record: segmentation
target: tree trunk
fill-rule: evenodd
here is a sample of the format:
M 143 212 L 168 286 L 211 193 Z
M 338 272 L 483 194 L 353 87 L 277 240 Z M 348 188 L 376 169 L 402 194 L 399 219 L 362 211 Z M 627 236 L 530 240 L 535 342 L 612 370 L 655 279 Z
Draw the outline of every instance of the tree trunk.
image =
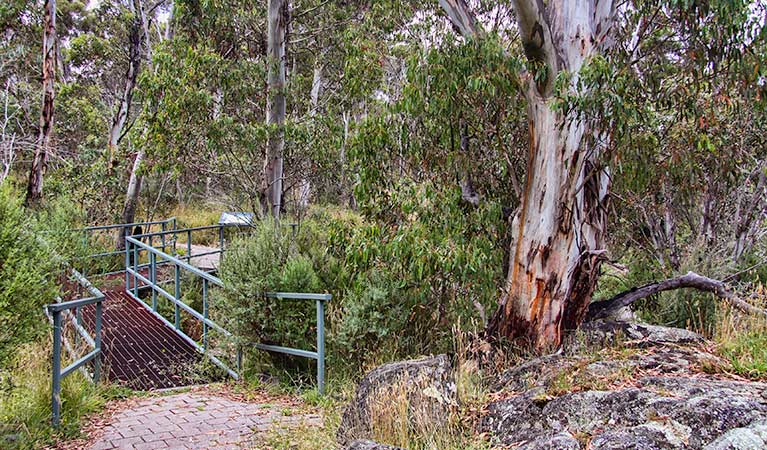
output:
M 43 177 L 47 167 L 47 162 L 51 148 L 51 143 L 54 124 L 54 110 L 56 63 L 56 0 L 45 0 L 44 7 L 43 40 L 43 59 L 42 82 L 43 93 L 39 132 L 34 159 L 29 175 L 26 198 L 26 205 L 33 205 L 42 199 Z
M 126 198 L 121 219 L 121 223 L 133 223 L 135 219 L 135 215 L 138 204 L 142 181 L 142 175 L 140 175 L 141 167 L 144 157 L 143 149 L 138 151 L 133 163 L 126 194 Z M 116 246 L 118 250 L 125 248 L 125 244 L 126 228 L 121 228 L 118 235 Z
M 263 181 L 261 197 L 262 212 L 279 220 L 282 203 L 284 128 L 286 113 L 286 98 L 285 94 L 286 82 L 286 50 L 287 30 L 289 19 L 289 0 L 268 0 L 268 18 L 267 61 L 268 66 L 267 85 L 267 116 L 266 121 L 269 131 L 263 174 Z
M 604 251 L 608 178 L 604 171 L 595 169 L 597 150 L 583 145 L 587 128 L 581 120 L 564 116 L 551 108 L 551 101 L 540 97 L 535 90 L 529 97 L 528 113 L 531 138 L 527 175 L 521 208 L 512 221 L 512 233 L 515 238 L 511 251 L 511 260 L 501 305 L 489 324 L 488 332 L 494 336 L 528 339 L 538 348 L 560 343 L 563 330 L 577 327 L 584 317 L 598 278 Z
M 578 74 L 585 61 L 599 53 L 611 27 L 614 8 L 612 0 L 557 0 L 546 3 L 535 0 L 515 0 L 514 4 L 520 36 L 528 59 L 546 71 L 544 77 L 523 73 L 520 80 L 528 103 L 530 142 L 527 175 L 521 206 L 512 222 L 513 242 L 507 279 L 500 306 L 488 324 L 488 334 L 494 337 L 521 338 L 540 348 L 560 345 L 563 330 L 576 327 L 583 320 L 597 280 L 603 255 L 609 178 L 605 169 L 600 166 L 600 149 L 597 144 L 604 138 L 575 112 L 566 113 L 554 107 L 553 82 L 563 72 L 570 76 L 570 90 L 575 92 Z M 466 13 L 468 9 L 463 0 L 439 0 L 453 23 L 464 34 L 477 35 L 476 20 Z
M 174 35 L 174 20 L 176 11 L 175 10 L 175 2 L 171 2 L 168 19 L 167 18 L 167 23 L 165 31 L 165 40 L 169 40 L 173 39 Z
M 733 263 L 737 263 L 750 247 L 754 239 L 750 239 L 753 228 L 754 221 L 762 211 L 762 205 L 767 187 L 767 174 L 765 174 L 765 163 L 761 162 L 757 167 L 748 177 L 745 184 L 748 185 L 755 176 L 756 179 L 753 191 L 750 196 L 745 192 L 743 197 L 748 197 L 748 200 L 741 199 L 738 203 L 735 221 L 735 243 L 732 258 Z
M 110 171 L 114 168 L 116 154 L 118 150 L 118 146 L 124 134 L 125 126 L 129 118 L 133 93 L 139 73 L 141 64 L 142 43 L 144 35 L 143 14 L 140 0 L 131 0 L 130 8 L 133 15 L 133 19 L 129 35 L 129 55 L 128 66 L 125 77 L 123 93 L 118 102 L 114 117 L 110 128 L 108 140 L 108 167 Z
M 135 16 L 131 31 L 129 51 L 130 58 L 128 71 L 126 75 L 126 84 L 121 106 L 116 117 L 122 115 L 121 123 L 115 129 L 115 123 L 109 137 L 117 136 L 113 146 L 110 146 L 110 159 L 114 156 L 112 150 L 116 151 L 118 142 L 122 136 L 122 129 L 128 118 L 130 103 L 140 67 L 140 63 L 143 53 L 148 66 L 151 70 L 152 62 L 152 54 L 146 17 L 140 0 L 132 0 L 132 12 Z M 144 149 L 139 149 L 135 156 L 131 169 L 125 201 L 121 217 L 123 223 L 134 223 L 140 195 L 142 182 L 141 168 L 145 153 Z M 117 249 L 124 249 L 126 229 L 119 229 L 116 245 Z

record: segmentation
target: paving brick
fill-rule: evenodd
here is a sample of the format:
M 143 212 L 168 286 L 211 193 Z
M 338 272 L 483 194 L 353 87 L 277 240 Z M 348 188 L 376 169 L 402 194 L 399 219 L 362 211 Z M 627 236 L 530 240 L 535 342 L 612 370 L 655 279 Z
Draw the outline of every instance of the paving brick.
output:
M 90 450 L 104 450 L 114 448 L 159 449 L 165 450 L 178 449 L 227 449 L 254 448 L 249 444 L 253 439 L 254 433 L 262 433 L 286 428 L 299 423 L 320 424 L 321 420 L 315 415 L 282 416 L 280 406 L 243 403 L 195 393 L 182 393 L 165 397 L 147 399 L 134 407 L 115 416 L 114 423 L 106 429 L 102 437 Z
M 132 437 L 128 438 L 125 438 L 111 441 L 114 447 L 120 449 L 133 449 L 134 444 L 143 443 L 144 441 L 139 437 Z

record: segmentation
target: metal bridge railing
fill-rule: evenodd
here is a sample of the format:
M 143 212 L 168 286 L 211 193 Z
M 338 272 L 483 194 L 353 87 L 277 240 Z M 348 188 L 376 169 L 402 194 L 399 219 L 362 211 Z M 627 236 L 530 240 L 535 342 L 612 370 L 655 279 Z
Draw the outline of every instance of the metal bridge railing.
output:
M 126 269 L 125 274 L 126 292 L 137 300 L 157 317 L 198 350 L 208 356 L 211 361 L 223 369 L 233 378 L 238 379 L 242 355 L 240 347 L 237 353 L 237 372 L 209 352 L 208 334 L 211 329 L 221 333 L 227 337 L 231 337 L 231 333 L 211 320 L 208 314 L 210 286 L 225 287 L 221 279 L 190 264 L 191 259 L 210 254 L 224 254 L 223 225 L 212 226 L 150 233 L 126 237 L 125 256 Z M 325 381 L 325 356 L 324 303 L 332 298 L 330 294 L 274 292 L 264 294 L 268 297 L 289 300 L 314 300 L 316 305 L 317 341 L 315 351 L 258 343 L 250 344 L 255 348 L 266 351 L 275 352 L 314 359 L 317 361 L 317 380 L 319 393 L 324 393 Z M 202 280 L 202 313 L 183 302 L 180 284 L 182 270 Z M 187 233 L 187 254 L 183 256 L 171 255 L 152 245 L 153 238 L 170 233 L 181 234 Z M 192 232 L 206 230 L 219 228 L 220 247 L 214 251 L 191 255 Z M 198 343 L 181 329 L 181 310 L 202 323 L 202 343 Z M 161 263 L 173 265 L 173 293 L 162 287 L 158 277 L 158 267 Z M 158 297 L 162 297 L 172 302 L 174 309 L 174 319 L 173 324 L 158 312 Z M 151 305 L 142 301 L 139 295 L 140 288 L 149 288 L 151 292 Z M 140 257 L 142 252 L 148 256 L 148 263 L 140 264 Z M 142 274 L 145 268 L 147 274 Z
M 91 296 L 69 301 L 64 301 L 58 296 L 57 302 L 46 306 L 45 311 L 53 325 L 52 392 L 52 423 L 54 427 L 58 427 L 60 423 L 61 403 L 61 380 L 74 371 L 78 369 L 85 371 L 85 364 L 93 360 L 92 381 L 97 384 L 100 377 L 102 348 L 101 344 L 102 312 L 103 293 L 96 288 L 81 274 L 74 269 L 69 269 L 74 281 L 88 292 Z M 62 370 L 61 366 L 61 355 L 62 343 L 73 359 L 77 357 L 75 349 L 62 332 L 62 315 L 67 315 L 77 332 L 82 338 L 93 350 L 73 362 Z M 83 326 L 81 308 L 95 303 L 95 323 L 94 336 L 91 336 Z M 74 308 L 75 314 L 71 313 Z

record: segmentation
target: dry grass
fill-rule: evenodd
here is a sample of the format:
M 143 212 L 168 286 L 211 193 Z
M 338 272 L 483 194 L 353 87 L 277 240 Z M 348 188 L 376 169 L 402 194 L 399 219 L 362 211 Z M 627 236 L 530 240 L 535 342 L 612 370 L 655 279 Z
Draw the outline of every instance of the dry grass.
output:
M 752 379 L 762 380 L 767 378 L 767 317 L 752 315 L 746 315 L 730 308 L 724 308 L 721 312 L 721 317 L 714 332 L 714 339 L 717 344 L 717 352 L 730 363 L 733 371 L 738 375 Z M 754 290 L 749 302 L 763 308 L 767 305 L 767 288 L 761 285 Z

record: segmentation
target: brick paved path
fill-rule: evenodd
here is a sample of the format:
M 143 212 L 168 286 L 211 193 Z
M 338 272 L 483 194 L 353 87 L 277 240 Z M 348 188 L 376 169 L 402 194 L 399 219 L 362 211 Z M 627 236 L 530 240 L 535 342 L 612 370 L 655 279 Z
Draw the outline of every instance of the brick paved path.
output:
M 293 426 L 306 425 L 321 425 L 320 416 L 310 414 L 283 415 L 284 407 L 277 404 L 244 403 L 205 393 L 189 392 L 162 397 L 148 398 L 137 403 L 134 407 L 118 413 L 113 418 L 112 423 L 105 428 L 103 435 L 89 448 L 93 450 L 116 449 L 229 449 L 254 448 L 254 439 L 257 434 Z

